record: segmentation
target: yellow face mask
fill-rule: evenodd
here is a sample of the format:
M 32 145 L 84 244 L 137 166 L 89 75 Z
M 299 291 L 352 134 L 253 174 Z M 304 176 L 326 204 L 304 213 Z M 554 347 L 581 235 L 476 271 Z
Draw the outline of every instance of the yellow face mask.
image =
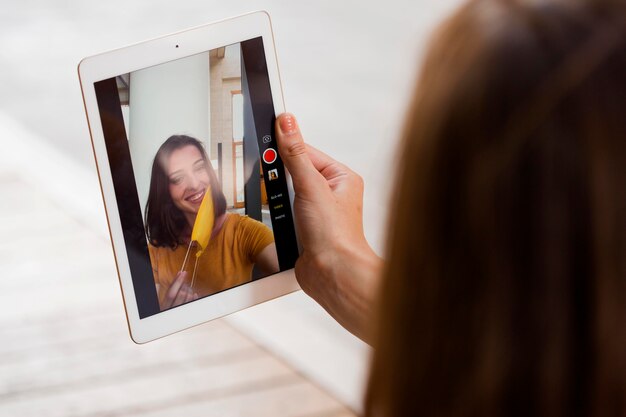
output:
M 200 257 L 203 252 L 207 247 L 214 227 L 214 209 L 211 190 L 209 186 L 206 191 L 197 214 L 192 231 L 191 240 L 197 242 L 199 249 L 196 253 L 196 257 Z

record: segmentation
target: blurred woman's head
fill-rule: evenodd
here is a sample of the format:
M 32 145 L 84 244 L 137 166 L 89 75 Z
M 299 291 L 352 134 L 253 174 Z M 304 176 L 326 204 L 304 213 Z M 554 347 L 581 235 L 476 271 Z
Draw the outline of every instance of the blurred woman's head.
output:
M 212 166 L 201 143 L 197 139 L 183 135 L 176 135 L 168 138 L 161 146 L 157 152 L 153 162 L 148 200 L 146 207 L 145 219 L 148 238 L 151 244 L 157 246 L 174 248 L 178 245 L 184 243 L 182 234 L 189 225 L 189 219 L 195 218 L 206 191 L 210 187 L 214 204 L 215 218 L 225 213 L 226 201 Z
M 439 31 L 429 50 L 406 128 L 380 311 L 366 410 L 367 416 L 437 416 L 624 415 L 626 410 L 626 7 L 624 1 L 549 1 L 477 0 L 466 3 Z

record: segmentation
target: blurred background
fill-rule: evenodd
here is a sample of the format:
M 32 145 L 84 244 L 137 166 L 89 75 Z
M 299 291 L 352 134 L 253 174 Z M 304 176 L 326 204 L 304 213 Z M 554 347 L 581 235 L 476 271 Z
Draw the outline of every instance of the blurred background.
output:
M 132 415 L 351 416 L 360 411 L 370 349 L 336 324 L 322 309 L 300 292 L 145 345 L 134 345 L 129 339 L 76 69 L 82 57 L 262 8 L 271 14 L 287 110 L 297 115 L 306 140 L 355 170 L 365 178 L 365 232 L 376 252 L 383 254 L 388 199 L 393 182 L 396 148 L 422 55 L 432 30 L 460 1 L 390 0 L 386 2 L 342 0 L 116 1 L 23 0 L 3 3 L 0 12 L 0 232 L 0 261 L 3 271 L 0 283 L 0 416 L 43 416 Z

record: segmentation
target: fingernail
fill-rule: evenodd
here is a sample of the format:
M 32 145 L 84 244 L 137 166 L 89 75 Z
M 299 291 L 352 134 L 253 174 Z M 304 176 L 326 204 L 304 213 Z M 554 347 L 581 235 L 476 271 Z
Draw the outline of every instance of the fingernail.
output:
M 287 135 L 291 135 L 297 133 L 298 129 L 297 123 L 295 118 L 292 114 L 286 113 L 281 116 L 279 122 L 280 128 L 283 134 Z

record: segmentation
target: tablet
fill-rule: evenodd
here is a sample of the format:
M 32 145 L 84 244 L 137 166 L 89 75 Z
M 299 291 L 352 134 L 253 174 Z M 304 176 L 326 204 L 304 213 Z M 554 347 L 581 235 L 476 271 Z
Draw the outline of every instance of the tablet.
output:
M 78 70 L 91 137 L 131 338 L 138 343 L 143 343 L 300 289 L 293 274 L 293 268 L 299 253 L 292 212 L 293 194 L 289 176 L 277 151 L 274 126 L 276 115 L 285 111 L 269 15 L 264 12 L 257 12 L 184 31 L 83 59 Z

